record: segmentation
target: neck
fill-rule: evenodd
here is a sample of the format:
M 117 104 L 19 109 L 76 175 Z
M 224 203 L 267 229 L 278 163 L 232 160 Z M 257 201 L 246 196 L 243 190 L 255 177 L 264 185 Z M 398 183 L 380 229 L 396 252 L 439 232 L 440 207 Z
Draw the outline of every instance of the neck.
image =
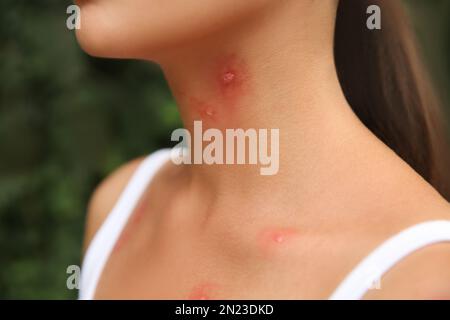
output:
M 318 172 L 311 168 L 329 168 L 345 138 L 350 136 L 360 125 L 344 98 L 338 80 L 333 58 L 334 8 L 331 0 L 329 11 L 322 5 L 308 4 L 310 14 L 299 20 L 299 13 L 306 9 L 304 1 L 290 1 L 284 6 L 277 6 L 268 15 L 261 13 L 256 20 L 247 19 L 220 35 L 215 34 L 214 39 L 204 38 L 177 49 L 175 54 L 165 56 L 159 60 L 179 106 L 185 127 L 192 132 L 194 120 L 201 120 L 204 128 L 216 128 L 222 131 L 227 128 L 279 129 L 279 172 L 273 177 L 260 176 L 259 167 L 254 165 L 192 165 L 192 174 L 207 185 L 209 190 L 224 190 L 228 193 L 248 194 L 249 190 L 257 190 L 259 185 L 284 188 L 291 183 L 298 189 L 299 175 L 305 184 L 318 179 Z

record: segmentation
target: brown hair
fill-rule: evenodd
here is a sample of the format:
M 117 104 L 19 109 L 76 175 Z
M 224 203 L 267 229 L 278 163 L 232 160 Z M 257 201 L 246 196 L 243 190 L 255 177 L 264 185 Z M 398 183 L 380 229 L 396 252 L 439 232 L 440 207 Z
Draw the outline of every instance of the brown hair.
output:
M 337 13 L 335 37 L 335 57 L 338 76 L 345 95 L 354 112 L 372 132 L 403 159 L 446 198 L 450 199 L 449 179 L 445 166 L 449 164 L 447 138 L 443 122 L 444 117 L 432 92 L 430 82 L 420 63 L 418 51 L 405 13 L 400 0 L 340 0 Z M 382 30 L 369 30 L 366 26 L 367 15 L 366 10 L 371 5 L 377 5 L 381 8 Z

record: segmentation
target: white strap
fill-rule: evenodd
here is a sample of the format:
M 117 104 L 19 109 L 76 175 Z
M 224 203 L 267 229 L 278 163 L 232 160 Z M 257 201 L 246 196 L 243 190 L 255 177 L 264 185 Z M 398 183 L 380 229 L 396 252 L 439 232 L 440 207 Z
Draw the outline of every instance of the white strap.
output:
M 139 200 L 142 196 L 151 180 L 158 170 L 170 157 L 170 149 L 164 149 L 156 152 L 144 159 L 132 176 L 129 182 L 123 192 L 120 196 L 116 204 L 95 235 L 88 248 L 85 255 L 82 267 L 81 284 L 79 294 L 79 299 L 93 299 L 100 276 L 114 246 Z
M 401 260 L 412 253 L 426 246 L 438 243 L 450 241 L 450 221 L 443 220 L 441 221 L 431 221 L 418 224 L 403 231 L 385 242 L 375 250 L 358 265 L 345 279 L 330 297 L 330 300 L 350 300 L 361 299 L 369 289 L 373 288 L 378 285 L 381 278 L 384 274 Z

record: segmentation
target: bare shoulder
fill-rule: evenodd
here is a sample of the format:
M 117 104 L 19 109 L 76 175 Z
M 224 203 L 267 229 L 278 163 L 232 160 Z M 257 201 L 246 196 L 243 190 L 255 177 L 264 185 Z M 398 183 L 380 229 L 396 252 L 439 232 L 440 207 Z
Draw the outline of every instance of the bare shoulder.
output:
M 121 193 L 122 193 L 131 177 L 145 157 L 141 157 L 128 162 L 114 171 L 97 186 L 92 195 L 88 205 L 84 240 L 83 251 L 84 253 L 93 237 L 104 221 L 114 206 Z
M 369 299 L 450 299 L 450 241 L 445 241 L 434 244 L 431 244 L 411 254 L 402 260 L 386 273 L 381 280 L 381 288 L 378 290 L 371 290 L 365 297 Z M 431 201 L 428 207 L 431 211 L 416 215 L 414 223 L 409 224 L 411 227 L 415 223 L 438 220 L 450 221 L 450 205 L 445 199 L 437 197 L 435 201 Z
M 422 249 L 412 254 L 400 262 L 382 277 L 380 284 L 379 289 L 370 290 L 365 298 L 368 299 L 423 299 L 428 300 L 441 299 L 450 300 L 450 243 L 439 243 Z

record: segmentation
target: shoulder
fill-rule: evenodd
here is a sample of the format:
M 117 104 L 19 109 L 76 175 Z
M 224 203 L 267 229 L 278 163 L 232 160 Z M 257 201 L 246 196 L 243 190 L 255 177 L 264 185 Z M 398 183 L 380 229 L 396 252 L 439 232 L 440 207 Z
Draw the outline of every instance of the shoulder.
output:
M 394 266 L 382 277 L 379 290 L 371 290 L 365 298 L 375 299 L 450 299 L 450 228 L 448 224 L 450 221 L 450 205 L 444 198 L 437 197 L 428 203 L 428 210 L 423 210 L 423 214 L 412 214 L 400 230 L 405 230 L 409 227 L 419 225 L 423 222 L 444 221 L 435 223 L 426 233 L 430 232 L 436 234 L 436 228 L 444 227 L 444 233 L 448 232 L 448 236 L 435 242 L 434 241 L 418 250 L 413 252 L 404 258 Z M 419 237 L 416 233 L 415 237 Z
M 92 194 L 88 205 L 87 212 L 85 231 L 83 250 L 84 253 L 93 237 L 104 221 L 114 206 L 121 193 L 122 193 L 133 174 L 145 158 L 146 157 L 141 157 L 128 162 L 121 166 L 113 172 L 98 185 Z
M 380 285 L 378 289 L 370 290 L 365 298 L 368 299 L 422 299 L 426 300 L 445 299 L 450 299 L 450 242 L 431 245 L 416 252 L 405 258 L 383 276 L 380 280 Z
M 448 229 L 449 236 L 437 243 L 432 243 L 411 253 L 386 272 L 380 280 L 380 289 L 370 290 L 364 298 L 371 299 L 450 299 L 450 228 Z M 369 226 L 368 234 L 374 233 L 375 247 L 379 245 L 384 241 L 411 227 L 424 222 L 441 220 L 450 222 L 450 204 L 428 184 L 420 179 L 412 179 L 408 180 L 401 180 L 400 187 L 395 189 L 393 205 L 375 219 L 375 223 Z

